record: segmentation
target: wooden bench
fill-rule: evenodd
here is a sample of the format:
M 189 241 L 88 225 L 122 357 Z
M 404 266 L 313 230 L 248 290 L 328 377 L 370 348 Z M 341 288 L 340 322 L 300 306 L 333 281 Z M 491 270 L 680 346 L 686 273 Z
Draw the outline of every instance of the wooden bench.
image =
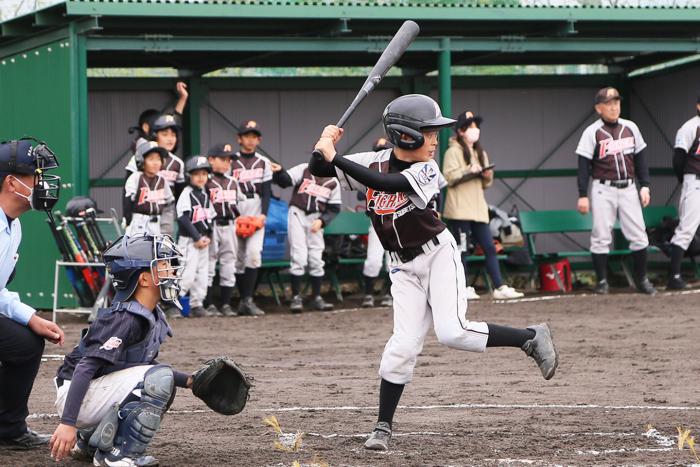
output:
M 563 291 L 564 287 L 559 276 L 556 272 L 552 263 L 562 259 L 581 257 L 590 257 L 590 251 L 583 248 L 577 250 L 550 252 L 538 252 L 535 243 L 536 235 L 555 234 L 566 234 L 580 232 L 590 232 L 592 228 L 592 214 L 582 215 L 575 210 L 541 210 L 539 211 L 520 211 L 520 217 L 521 229 L 526 241 L 533 267 L 530 272 L 531 281 L 539 264 L 549 264 L 558 286 Z M 642 210 L 647 228 L 658 226 L 666 216 L 673 217 L 677 215 L 675 207 L 671 206 L 650 206 Z M 627 248 L 613 248 L 609 253 L 610 257 L 617 258 L 630 286 L 634 286 L 633 277 L 625 259 L 633 252 Z M 659 252 L 658 248 L 650 246 L 649 252 Z M 619 224 L 616 224 L 615 229 L 619 231 Z

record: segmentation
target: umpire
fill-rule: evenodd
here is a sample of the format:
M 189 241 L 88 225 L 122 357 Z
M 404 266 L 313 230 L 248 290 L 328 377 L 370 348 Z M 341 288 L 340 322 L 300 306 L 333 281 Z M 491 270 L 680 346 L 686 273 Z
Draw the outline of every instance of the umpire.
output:
M 698 207 L 700 200 L 700 94 L 697 99 L 696 108 L 697 115 L 685 122 L 677 132 L 673 157 L 673 169 L 682 184 L 682 189 L 679 201 L 679 213 L 680 221 L 671 240 L 671 269 L 667 289 L 676 290 L 684 289 L 688 287 L 687 283 L 681 278 L 681 263 L 684 255 L 695 235 L 700 225 L 700 211 Z
M 64 333 L 57 325 L 36 315 L 34 309 L 20 301 L 19 295 L 6 289 L 14 275 L 22 233 L 18 217 L 31 209 L 50 210 L 57 201 L 59 177 L 45 174 L 45 170 L 57 167 L 56 158 L 44 143 L 30 138 L 0 142 L 0 449 L 30 449 L 39 447 L 48 443 L 50 436 L 36 433 L 28 428 L 25 421 L 28 414 L 27 402 L 40 364 L 44 348 L 44 339 L 59 345 L 63 345 Z
M 635 284 L 638 291 L 652 296 L 657 292 L 646 275 L 648 238 L 641 209 L 650 203 L 649 174 L 643 151 L 646 144 L 636 124 L 632 121 L 620 118 L 620 94 L 615 88 L 607 87 L 597 91 L 594 101 L 596 111 L 600 118 L 585 129 L 577 146 L 578 164 L 578 184 L 579 196 L 577 208 L 582 215 L 592 211 L 593 224 L 590 249 L 597 278 L 596 293 L 608 294 L 607 270 L 608 256 L 613 237 L 611 233 L 618 217 L 622 232 L 630 243 L 634 267 Z M 592 181 L 590 202 L 588 196 L 589 180 L 592 176 Z M 636 184 L 641 187 L 638 193 Z

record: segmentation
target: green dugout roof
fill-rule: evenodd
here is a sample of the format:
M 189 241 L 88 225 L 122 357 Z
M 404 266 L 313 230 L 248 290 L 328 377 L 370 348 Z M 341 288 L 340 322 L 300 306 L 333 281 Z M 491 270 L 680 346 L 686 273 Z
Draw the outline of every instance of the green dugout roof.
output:
M 446 47 L 442 38 L 449 38 L 453 65 L 542 64 L 607 64 L 628 71 L 700 52 L 700 7 L 608 7 L 592 2 L 580 7 L 523 6 L 514 1 L 476 2 L 438 1 L 297 1 L 291 0 L 211 1 L 147 1 L 70 0 L 1 24 L 0 57 L 19 52 L 32 36 L 71 26 L 79 33 L 86 35 L 87 67 L 173 67 L 202 73 L 227 66 L 265 67 L 270 66 L 365 66 L 373 64 L 378 53 L 403 19 L 413 19 L 421 25 L 421 35 L 400 62 L 400 66 L 420 71 L 435 69 L 435 53 Z

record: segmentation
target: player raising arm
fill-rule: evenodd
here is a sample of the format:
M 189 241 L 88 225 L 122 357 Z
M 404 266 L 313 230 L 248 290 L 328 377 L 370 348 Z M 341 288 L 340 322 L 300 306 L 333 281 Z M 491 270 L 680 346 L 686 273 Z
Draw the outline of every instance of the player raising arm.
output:
M 433 208 L 433 200 L 439 193 L 439 169 L 433 157 L 437 149 L 439 129 L 452 126 L 455 121 L 442 116 L 439 106 L 431 97 L 413 94 L 400 97 L 389 103 L 382 116 L 386 135 L 395 148 L 342 156 L 337 154 L 335 146 L 342 136 L 344 130 L 332 125 L 325 128 L 315 148 L 323 154 L 323 159 L 311 157 L 310 170 L 313 175 L 330 177 L 337 176 L 344 188 L 366 192 L 367 210 L 381 243 L 390 254 L 394 321 L 393 334 L 384 350 L 379 371 L 381 378 L 378 422 L 365 445 L 366 449 L 387 450 L 391 435 L 393 416 L 405 385 L 411 381 L 414 368 L 428 330 L 432 323 L 439 342 L 453 348 L 482 353 L 486 347 L 498 346 L 519 347 L 536 361 L 545 379 L 551 379 L 559 362 L 548 325 L 540 324 L 521 329 L 468 320 L 465 276 L 456 242 Z

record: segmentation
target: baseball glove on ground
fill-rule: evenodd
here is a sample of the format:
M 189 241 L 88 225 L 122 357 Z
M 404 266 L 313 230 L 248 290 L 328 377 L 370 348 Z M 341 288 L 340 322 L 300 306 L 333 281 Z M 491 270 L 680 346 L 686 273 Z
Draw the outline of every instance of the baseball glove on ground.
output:
M 234 361 L 224 356 L 207 361 L 203 367 L 193 374 L 193 381 L 192 390 L 194 395 L 204 401 L 209 408 L 221 414 L 228 415 L 235 415 L 242 411 L 247 401 L 252 380 L 238 366 Z
M 236 219 L 236 233 L 238 237 L 243 238 L 248 238 L 252 236 L 256 231 L 263 227 L 263 221 L 259 218 L 255 216 L 241 216 Z

